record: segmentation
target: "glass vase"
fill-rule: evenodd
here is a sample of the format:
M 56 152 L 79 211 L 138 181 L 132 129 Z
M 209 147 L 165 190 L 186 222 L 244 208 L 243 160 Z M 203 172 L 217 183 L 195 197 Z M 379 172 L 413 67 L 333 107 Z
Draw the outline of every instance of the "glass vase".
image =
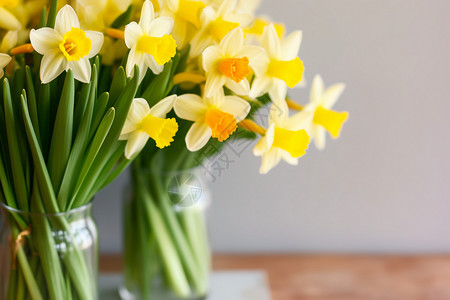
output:
M 64 213 L 51 214 L 23 212 L 7 206 L 2 205 L 0 236 L 0 299 L 11 300 L 98 300 L 97 282 L 98 272 L 98 238 L 97 229 L 92 217 L 92 204 L 87 205 Z
M 141 300 L 190 299 L 205 299 L 209 288 L 209 278 L 211 266 L 211 253 L 207 236 L 205 209 L 209 206 L 209 191 L 197 172 L 192 170 L 168 173 L 143 170 L 134 167 L 132 173 L 132 183 L 125 194 L 124 209 L 124 281 L 119 290 L 121 298 L 125 300 Z

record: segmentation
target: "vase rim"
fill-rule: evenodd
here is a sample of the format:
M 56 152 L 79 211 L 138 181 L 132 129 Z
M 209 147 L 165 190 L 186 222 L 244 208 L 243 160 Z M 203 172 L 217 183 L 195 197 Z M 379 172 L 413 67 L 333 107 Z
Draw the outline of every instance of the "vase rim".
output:
M 54 217 L 58 217 L 71 215 L 84 212 L 89 210 L 91 209 L 93 205 L 93 201 L 90 201 L 89 203 L 79 207 L 66 211 L 55 213 L 43 213 L 32 211 L 24 211 L 8 206 L 7 204 L 0 201 L 0 207 L 4 208 L 7 212 L 12 213 L 10 212 L 16 213 L 22 215 L 37 216 Z

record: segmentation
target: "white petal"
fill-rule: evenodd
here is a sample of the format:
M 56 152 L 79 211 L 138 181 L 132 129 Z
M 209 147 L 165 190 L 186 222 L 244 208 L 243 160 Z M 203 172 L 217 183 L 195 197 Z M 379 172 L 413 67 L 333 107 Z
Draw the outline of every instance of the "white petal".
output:
M 268 151 L 266 139 L 266 137 L 262 137 L 257 143 L 254 148 L 253 150 L 253 154 L 256 156 L 261 156 L 267 151 Z
M 174 109 L 177 116 L 183 119 L 191 121 L 197 121 L 203 118 L 206 110 L 206 107 L 201 97 L 197 95 L 193 94 L 185 94 L 178 97 L 174 105 Z
M 263 77 L 256 77 L 252 83 L 251 89 L 249 95 L 252 98 L 256 98 L 261 96 L 268 92 L 272 85 L 273 81 L 271 78 L 265 76 Z
M 223 0 L 222 3 L 217 11 L 217 15 L 221 16 L 225 16 L 230 15 L 233 13 L 236 8 L 237 4 L 237 0 Z
M 150 112 L 150 109 L 148 103 L 145 99 L 141 98 L 135 98 L 132 103 L 130 110 L 127 116 L 127 121 L 136 124 L 140 123 Z
M 129 53 L 126 66 L 127 76 L 130 77 L 134 74 L 133 73 L 135 65 L 139 66 L 139 73 L 142 78 L 143 78 L 142 73 L 145 77 L 146 70 L 147 72 L 147 67 L 145 63 L 145 59 L 144 55 L 133 50 L 132 49 Z
M 271 107 L 269 114 L 269 122 L 270 124 L 274 123 L 275 124 L 279 127 L 284 127 L 285 124 L 289 117 L 289 109 L 287 105 L 286 101 L 277 101 L 272 104 Z
M 148 54 L 144 54 L 146 67 L 147 66 L 151 69 L 154 74 L 157 75 L 163 72 L 164 68 L 164 65 L 159 65 L 152 56 Z
M 55 50 L 48 51 L 43 57 L 41 62 L 40 75 L 42 83 L 45 84 L 50 82 L 58 76 L 65 70 L 67 66 L 67 62 L 64 56 L 59 49 L 53 49 Z
M 148 140 L 149 136 L 146 134 L 142 132 L 136 132 L 132 134 L 131 134 L 126 145 L 125 152 L 125 156 L 128 160 L 129 159 L 142 150 L 145 146 Z
M 148 0 L 146 0 L 142 6 L 141 15 L 139 23 L 144 33 L 149 34 L 149 31 L 152 23 L 154 19 L 154 8 L 152 3 Z
M 266 136 L 266 149 L 268 150 L 273 147 L 272 146 L 274 141 L 275 133 L 275 124 L 271 124 L 267 130 L 266 133 L 265 138 Z
M 2 42 L 1 40 L 0 48 L 0 52 L 5 53 L 9 52 L 9 50 L 15 47 L 17 43 L 18 37 L 18 31 L 8 31 L 4 36 Z
M 250 104 L 246 101 L 243 99 L 236 96 L 225 96 L 225 100 L 224 101 L 218 108 L 223 111 L 231 114 L 235 116 L 236 120 L 239 122 L 243 120 L 248 114 L 251 108 Z
M 276 149 L 271 149 L 262 156 L 262 162 L 260 170 L 261 175 L 262 174 L 266 174 L 274 167 L 280 162 L 281 158 L 280 152 Z
M 263 53 L 256 58 L 252 59 L 251 60 L 249 56 L 250 64 L 249 64 L 254 71 L 256 76 L 257 77 L 261 77 L 266 76 L 270 60 L 266 52 L 264 51 Z
M 22 27 L 21 23 L 17 19 L 13 14 L 4 8 L 0 6 L 0 28 L 8 30 L 20 30 Z
M 8 55 L 3 53 L 0 53 L 0 69 L 2 69 L 8 65 L 11 59 L 12 58 Z
M 198 151 L 199 150 L 207 144 L 212 135 L 212 131 L 210 127 L 209 127 L 203 122 L 195 122 L 191 127 L 188 132 L 186 136 L 186 145 L 188 150 L 192 152 Z
M 300 47 L 302 39 L 302 32 L 300 31 L 296 31 L 292 33 L 281 42 L 281 55 L 286 61 L 288 60 L 292 60 L 296 58 L 299 52 Z
M 85 83 L 89 83 L 91 78 L 91 65 L 88 58 L 84 58 L 77 61 L 71 61 L 68 63 L 68 67 L 73 70 L 74 76 L 75 79 L 80 81 L 81 82 Z
M 73 8 L 69 5 L 65 5 L 58 13 L 56 17 L 55 24 L 55 30 L 61 35 L 63 35 L 74 27 L 76 28 L 80 28 L 80 23 L 76 14 Z
M 264 28 L 261 44 L 262 44 L 263 48 L 265 48 L 271 58 L 279 58 L 280 54 L 280 49 L 281 49 L 279 37 L 273 24 L 270 24 Z
M 208 34 L 204 32 L 206 31 L 204 30 L 200 30 L 194 37 L 191 41 L 191 45 L 190 54 L 189 52 L 190 57 L 196 57 L 200 55 L 206 47 L 216 44 L 215 39 Z
M 170 34 L 172 30 L 174 25 L 174 21 L 172 18 L 166 17 L 159 17 L 152 22 L 149 29 L 148 35 L 155 37 L 162 37 L 163 35 Z
M 159 101 L 156 105 L 151 108 L 150 113 L 152 115 L 156 117 L 162 118 L 166 118 L 165 117 L 169 111 L 171 111 L 177 99 L 177 95 L 171 95 Z
M 332 108 L 339 98 L 343 92 L 345 88 L 345 84 L 336 84 L 326 89 L 322 96 L 322 101 L 324 108 L 328 109 Z
M 33 29 L 30 32 L 30 40 L 33 47 L 37 52 L 43 55 L 47 52 L 55 49 L 59 49 L 59 44 L 64 39 L 61 35 L 52 28 L 45 27 L 37 30 Z
M 313 117 L 314 115 L 313 111 L 312 111 L 303 110 L 299 112 L 290 117 L 284 124 L 284 128 L 288 130 L 297 131 L 303 129 L 304 129 L 308 132 L 310 132 L 312 124 Z
M 143 36 L 142 28 L 135 22 L 131 22 L 131 23 L 125 26 L 124 34 L 125 38 L 125 42 L 126 46 L 130 49 L 134 47 L 136 44 L 138 39 L 142 36 Z
M 322 150 L 325 148 L 326 140 L 326 132 L 324 128 L 322 126 L 314 125 L 312 129 L 314 140 L 315 145 L 318 150 Z
M 228 78 L 227 79 L 225 85 L 227 87 L 236 94 L 240 96 L 248 96 L 250 91 L 250 85 L 247 79 L 246 78 L 237 83 L 235 81 Z
M 313 80 L 311 90 L 310 99 L 311 97 L 311 102 L 319 103 L 321 101 L 323 92 L 324 92 L 324 83 L 322 78 L 320 75 L 316 75 Z
M 281 159 L 287 162 L 288 164 L 293 165 L 298 165 L 299 161 L 299 158 L 296 158 L 292 157 L 290 153 L 283 149 L 277 149 L 278 153 L 279 152 Z
M 222 40 L 219 45 L 220 48 L 225 55 L 233 57 L 241 50 L 244 44 L 244 36 L 243 31 L 242 29 L 238 27 L 229 32 Z
M 93 57 L 99 53 L 103 45 L 104 39 L 103 33 L 95 31 L 85 31 L 86 35 L 91 41 L 92 43 L 90 52 L 88 56 L 88 58 L 92 58 Z
M 205 96 L 205 97 L 210 98 L 212 97 L 223 88 L 227 78 L 223 75 L 219 73 L 213 72 L 211 72 L 207 78 L 204 92 Z
M 248 45 L 250 46 L 244 46 L 237 54 L 236 52 L 236 57 L 245 57 L 249 58 L 250 64 L 250 65 L 253 69 L 253 62 L 258 60 L 259 59 L 265 54 L 265 51 L 263 47 Z
M 0 77 L 1 79 L 4 75 L 4 70 L 0 68 Z
M 271 87 L 269 90 L 269 94 L 272 100 L 276 101 L 279 100 L 284 100 L 286 97 L 288 88 L 285 82 L 277 78 L 273 78 Z
M 204 69 L 206 73 L 214 71 L 216 70 L 212 70 L 217 66 L 217 64 L 223 57 L 224 56 L 219 47 L 215 46 L 210 46 L 203 51 L 202 58 L 203 69 Z

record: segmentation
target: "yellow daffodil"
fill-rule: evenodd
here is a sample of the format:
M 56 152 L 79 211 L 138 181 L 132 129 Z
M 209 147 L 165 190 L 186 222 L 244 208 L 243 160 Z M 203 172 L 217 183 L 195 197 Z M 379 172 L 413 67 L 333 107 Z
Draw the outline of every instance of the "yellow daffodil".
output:
M 178 124 L 174 118 L 166 119 L 166 115 L 173 107 L 176 100 L 176 96 L 172 95 L 160 101 L 154 106 L 150 108 L 146 100 L 141 98 L 134 99 L 129 112 L 123 129 L 121 133 L 120 140 L 127 140 L 127 143 L 125 151 L 125 156 L 129 159 L 142 150 L 150 137 L 156 142 L 156 147 L 163 148 L 169 146 L 178 130 Z
M 89 83 L 91 76 L 91 66 L 89 60 L 99 52 L 103 43 L 103 34 L 99 32 L 81 30 L 79 21 L 75 12 L 71 6 L 66 5 L 57 13 L 55 24 L 55 29 L 46 27 L 36 30 L 32 29 L 30 33 L 30 38 L 33 48 L 39 53 L 43 55 L 40 71 L 40 75 L 42 83 L 48 83 L 54 79 L 64 71 L 71 69 L 73 71 L 75 79 L 85 83 Z
M 77 0 L 76 2 L 75 9 L 80 19 L 80 21 L 84 28 L 92 30 L 102 30 L 105 28 L 110 26 L 116 18 L 126 11 L 128 7 L 132 2 L 131 0 Z
M 160 12 L 161 16 L 165 16 L 170 17 L 174 19 L 174 26 L 172 34 L 177 42 L 178 48 L 183 48 L 190 40 L 192 36 L 201 26 L 201 22 L 200 17 L 204 8 L 206 7 L 205 1 L 193 0 L 167 0 L 166 5 L 162 8 Z
M 202 27 L 191 40 L 191 51 L 190 53 L 191 57 L 197 57 L 202 53 L 204 49 L 211 45 L 217 45 L 231 30 L 240 26 L 245 26 L 251 23 L 254 18 L 250 15 L 236 11 L 237 5 L 237 0 L 223 0 L 217 10 L 210 6 L 206 7 L 203 11 L 201 20 L 202 22 Z
M 253 82 L 250 93 L 250 97 L 256 98 L 268 92 L 272 99 L 285 99 L 288 87 L 293 88 L 302 80 L 304 68 L 303 63 L 297 56 L 300 47 L 302 36 L 301 31 L 296 31 L 281 41 L 273 24 L 271 24 L 264 29 L 261 43 L 267 54 L 266 57 L 259 59 L 254 65 L 254 69 L 256 77 Z
M 212 97 L 208 98 L 206 97 L 202 98 L 194 94 L 186 94 L 179 96 L 175 104 L 174 109 L 179 118 L 195 122 L 193 123 L 186 136 L 186 145 L 189 151 L 197 151 L 204 147 L 211 137 L 216 138 L 221 142 L 227 139 L 237 128 L 237 123 L 246 117 L 250 110 L 250 106 L 248 102 L 236 96 L 225 96 L 222 89 Z
M 247 77 L 250 73 L 250 67 L 256 59 L 265 52 L 263 48 L 255 46 L 244 46 L 244 35 L 241 28 L 236 28 L 226 35 L 218 46 L 209 46 L 203 53 L 203 67 L 207 74 L 207 79 L 205 89 L 205 96 L 210 97 L 222 89 L 224 85 L 238 95 L 243 95 L 247 96 L 250 90 L 250 86 Z
M 324 82 L 320 75 L 316 75 L 313 81 L 311 89 L 310 102 L 304 109 L 304 111 L 312 113 L 314 117 L 311 121 L 310 126 L 308 126 L 308 133 L 314 141 L 317 148 L 321 150 L 325 148 L 326 136 L 325 131 L 328 131 L 333 138 L 338 138 L 344 122 L 348 119 L 348 112 L 339 112 L 331 110 L 331 109 L 345 89 L 345 85 L 341 83 L 333 85 L 327 89 L 324 88 Z
M 0 53 L 0 78 L 2 78 L 4 74 L 4 73 L 3 69 L 8 65 L 11 59 L 12 58 L 8 55 L 3 53 Z
M 0 52 L 6 53 L 7 52 L 16 46 L 18 39 L 18 31 L 8 31 L 3 37 L 1 41 L 0 48 Z
M 262 156 L 262 164 L 260 170 L 260 174 L 266 174 L 282 160 L 292 165 L 297 165 L 299 158 L 305 154 L 310 142 L 309 137 L 305 129 L 311 121 L 312 117 L 311 113 L 303 111 L 289 117 L 289 110 L 285 101 L 277 101 L 272 105 L 269 117 L 269 127 L 264 136 L 257 144 L 252 152 L 257 156 Z
M 128 24 L 125 28 L 125 43 L 130 50 L 126 68 L 128 76 L 131 76 L 135 65 L 139 66 L 140 82 L 144 77 L 149 67 L 154 74 L 160 74 L 163 70 L 165 65 L 171 58 L 175 56 L 177 47 L 174 38 L 170 35 L 174 23 L 173 19 L 166 17 L 155 18 L 154 8 L 152 3 L 148 0 L 143 3 L 139 24 L 135 22 Z
M 10 31 L 11 30 L 18 30 L 22 28 L 22 25 L 18 18 L 10 11 L 18 5 L 18 1 L 0 1 L 0 28 L 3 29 Z

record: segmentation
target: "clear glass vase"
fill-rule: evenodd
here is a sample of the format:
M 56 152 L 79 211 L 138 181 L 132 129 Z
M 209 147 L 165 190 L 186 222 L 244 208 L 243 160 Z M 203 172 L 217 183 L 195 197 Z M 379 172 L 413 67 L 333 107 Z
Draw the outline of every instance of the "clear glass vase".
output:
M 208 292 L 211 263 L 211 253 L 207 237 L 206 218 L 205 213 L 210 201 L 209 191 L 197 172 L 192 170 L 168 173 L 151 171 L 143 171 L 133 167 L 132 178 L 132 183 L 125 194 L 124 209 L 124 281 L 119 290 L 121 298 L 125 300 L 141 300 L 190 299 L 205 299 Z
M 11 300 L 98 300 L 97 282 L 98 276 L 98 238 L 97 229 L 92 217 L 92 203 L 64 213 L 50 214 L 23 212 L 2 204 L 0 235 L 0 299 Z

